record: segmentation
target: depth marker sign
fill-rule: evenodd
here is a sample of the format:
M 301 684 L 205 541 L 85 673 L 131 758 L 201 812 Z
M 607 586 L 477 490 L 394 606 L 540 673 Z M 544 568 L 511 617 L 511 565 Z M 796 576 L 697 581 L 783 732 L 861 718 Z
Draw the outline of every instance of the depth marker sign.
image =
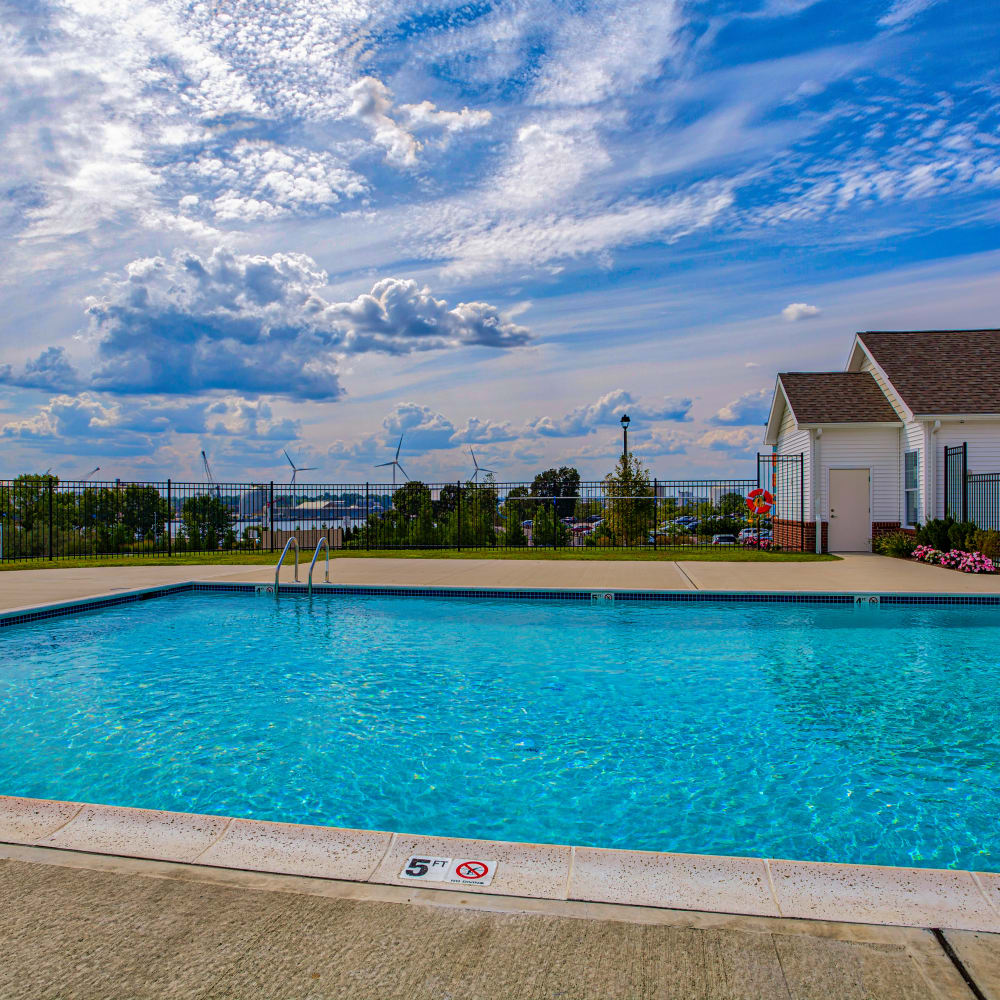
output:
M 413 856 L 408 859 L 399 877 L 405 879 L 432 882 L 445 882 L 451 884 L 479 886 L 490 886 L 499 864 L 494 860 L 461 858 L 457 859 L 425 856 Z

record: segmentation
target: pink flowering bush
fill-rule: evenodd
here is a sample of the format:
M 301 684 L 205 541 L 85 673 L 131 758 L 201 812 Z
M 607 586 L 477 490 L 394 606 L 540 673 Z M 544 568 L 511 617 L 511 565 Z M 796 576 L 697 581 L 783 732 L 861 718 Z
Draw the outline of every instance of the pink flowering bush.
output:
M 921 545 L 916 547 L 913 553 L 913 558 L 919 561 L 965 572 L 978 574 L 999 572 L 1000 568 L 991 559 L 979 552 L 967 552 L 956 548 L 946 552 L 927 545 Z

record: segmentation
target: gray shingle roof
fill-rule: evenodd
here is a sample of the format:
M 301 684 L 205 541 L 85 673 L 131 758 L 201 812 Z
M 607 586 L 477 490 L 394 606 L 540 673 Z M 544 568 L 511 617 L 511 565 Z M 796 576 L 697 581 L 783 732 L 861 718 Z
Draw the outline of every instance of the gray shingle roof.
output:
M 900 423 L 899 418 L 871 374 L 867 372 L 823 372 L 819 373 L 780 373 L 778 377 L 798 424 L 861 423 Z
M 862 332 L 858 337 L 911 411 L 916 414 L 1000 414 L 1000 329 L 978 330 L 891 332 Z

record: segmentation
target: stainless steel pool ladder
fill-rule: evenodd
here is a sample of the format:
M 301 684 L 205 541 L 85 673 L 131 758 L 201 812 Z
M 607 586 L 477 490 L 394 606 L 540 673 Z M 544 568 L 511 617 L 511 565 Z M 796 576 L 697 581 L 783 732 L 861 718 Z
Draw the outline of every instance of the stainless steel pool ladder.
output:
M 292 536 L 286 542 L 278 561 L 275 572 L 275 576 L 274 593 L 277 600 L 279 593 L 279 578 L 281 566 L 289 548 L 293 547 L 295 551 L 295 573 L 294 578 L 295 582 L 299 582 L 298 568 L 299 564 L 299 546 L 296 537 Z
M 325 536 L 321 536 L 317 545 L 310 565 L 308 577 L 308 593 L 312 594 L 312 586 L 313 570 L 321 548 L 325 546 L 326 554 L 325 576 L 324 579 L 326 583 L 330 583 L 330 550 L 328 540 Z

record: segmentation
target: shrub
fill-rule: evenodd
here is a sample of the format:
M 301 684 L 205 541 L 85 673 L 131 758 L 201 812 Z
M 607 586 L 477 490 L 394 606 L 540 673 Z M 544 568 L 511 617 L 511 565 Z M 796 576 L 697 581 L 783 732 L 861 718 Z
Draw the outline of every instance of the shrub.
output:
M 1000 562 L 1000 531 L 992 530 L 975 531 L 972 542 L 973 548 L 978 552 L 990 559 L 995 563 Z
M 957 522 L 952 516 L 942 519 L 931 519 L 924 526 L 917 529 L 916 538 L 918 544 L 927 546 L 944 551 L 955 549 L 967 551 L 972 548 L 972 539 L 977 530 L 976 525 L 972 522 Z
M 917 539 L 911 534 L 898 531 L 875 538 L 873 545 L 875 551 L 880 554 L 897 558 L 910 558 L 917 546 Z

